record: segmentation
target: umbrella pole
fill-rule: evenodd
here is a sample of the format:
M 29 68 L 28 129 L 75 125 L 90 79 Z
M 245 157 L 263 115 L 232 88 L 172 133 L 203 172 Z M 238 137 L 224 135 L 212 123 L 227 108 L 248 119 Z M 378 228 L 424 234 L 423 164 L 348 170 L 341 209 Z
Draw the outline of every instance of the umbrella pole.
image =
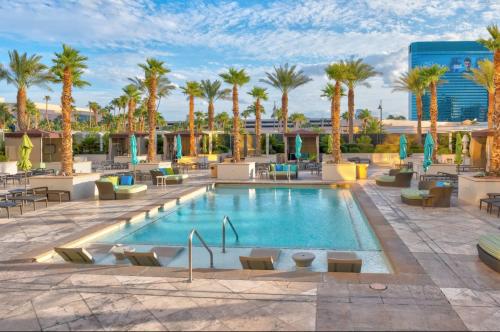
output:
M 27 171 L 25 171 L 25 195 L 27 195 L 27 179 L 28 179 L 27 175 Z

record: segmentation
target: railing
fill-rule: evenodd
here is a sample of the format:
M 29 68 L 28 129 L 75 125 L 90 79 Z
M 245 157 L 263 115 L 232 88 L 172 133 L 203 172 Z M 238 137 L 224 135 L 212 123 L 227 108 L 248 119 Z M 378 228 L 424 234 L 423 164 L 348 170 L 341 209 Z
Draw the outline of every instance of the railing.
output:
M 234 226 L 230 220 L 228 216 L 224 216 L 223 220 L 222 221 L 222 253 L 226 253 L 225 246 L 226 240 L 225 242 L 226 236 L 226 223 L 228 223 L 233 231 L 236 237 L 236 241 L 240 240 L 237 232 Z
M 188 282 L 192 282 L 193 278 L 192 256 L 192 248 L 193 236 L 196 235 L 196 236 L 204 247 L 206 248 L 209 253 L 210 257 L 210 268 L 214 268 L 213 261 L 213 253 L 212 251 L 205 242 L 201 236 L 196 230 L 197 229 L 192 229 L 188 237 L 189 260 L 189 277 Z

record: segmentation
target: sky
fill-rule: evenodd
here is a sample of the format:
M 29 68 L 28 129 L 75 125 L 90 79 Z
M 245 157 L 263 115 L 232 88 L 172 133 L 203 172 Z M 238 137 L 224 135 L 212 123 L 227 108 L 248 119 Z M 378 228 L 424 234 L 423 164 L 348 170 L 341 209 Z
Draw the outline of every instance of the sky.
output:
M 314 80 L 289 93 L 289 113 L 300 112 L 309 117 L 329 116 L 329 102 L 319 96 L 327 81 L 323 68 L 330 63 L 351 57 L 362 58 L 381 74 L 369 80 L 370 87 L 356 88 L 355 107 L 376 110 L 381 99 L 385 114 L 408 115 L 407 94 L 391 90 L 395 79 L 408 68 L 408 45 L 415 41 L 452 40 L 472 40 L 488 36 L 485 28 L 488 24 L 499 23 L 500 3 L 494 0 L 441 1 L 437 0 L 372 0 L 320 1 L 312 0 L 230 1 L 88 0 L 0 0 L 0 64 L 7 65 L 9 50 L 40 54 L 44 63 L 50 66 L 54 52 L 60 51 L 64 42 L 76 48 L 89 59 L 84 77 L 92 86 L 74 90 L 74 98 L 77 106 L 85 106 L 90 101 L 96 101 L 104 106 L 113 98 L 119 96 L 129 77 L 142 76 L 138 64 L 150 56 L 162 60 L 171 71 L 168 76 L 178 87 L 191 80 L 220 79 L 218 75 L 231 67 L 244 68 L 251 77 L 250 83 L 242 87 L 240 94 L 240 110 L 245 108 L 253 101 L 247 93 L 254 86 L 268 87 L 269 99 L 264 105 L 269 118 L 274 102 L 279 106 L 281 98 L 279 91 L 259 81 L 276 66 L 287 63 L 296 65 Z M 162 100 L 159 110 L 167 120 L 185 120 L 188 110 L 188 102 L 180 89 L 176 89 L 169 98 Z M 44 95 L 50 95 L 53 103 L 59 102 L 61 86 L 53 85 L 52 92 L 34 87 L 27 92 L 30 99 L 40 103 Z M 14 87 L 0 81 L 0 96 L 11 102 L 15 101 L 16 91 Z M 231 112 L 230 101 L 218 101 L 215 106 L 217 112 Z M 195 111 L 206 111 L 207 103 L 203 100 L 195 100 Z M 344 97 L 341 110 L 347 110 L 347 101 Z

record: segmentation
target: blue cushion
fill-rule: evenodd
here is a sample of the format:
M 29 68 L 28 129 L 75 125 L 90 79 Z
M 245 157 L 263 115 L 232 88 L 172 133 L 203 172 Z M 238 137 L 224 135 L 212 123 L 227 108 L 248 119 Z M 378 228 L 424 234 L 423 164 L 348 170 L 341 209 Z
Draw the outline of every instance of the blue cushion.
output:
M 160 170 L 163 174 L 164 175 L 168 175 L 167 172 L 166 168 L 160 168 Z
M 436 187 L 445 187 L 450 186 L 450 183 L 445 181 L 437 181 L 436 183 Z
M 120 185 L 132 185 L 133 183 L 133 177 L 130 175 L 124 175 L 120 177 Z
M 275 170 L 278 171 L 283 171 L 284 169 L 283 170 L 283 165 L 281 164 L 277 164 Z
M 297 165 L 290 165 L 290 171 L 291 173 L 295 173 L 297 170 Z

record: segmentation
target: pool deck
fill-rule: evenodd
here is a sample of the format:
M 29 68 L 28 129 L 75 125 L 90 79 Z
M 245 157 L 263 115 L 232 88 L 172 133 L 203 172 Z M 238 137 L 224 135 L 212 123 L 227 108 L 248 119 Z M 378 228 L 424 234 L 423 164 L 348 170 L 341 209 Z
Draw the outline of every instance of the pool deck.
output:
M 211 182 L 205 172 L 195 172 L 187 184 L 165 188 L 150 187 L 146 195 L 132 201 L 80 201 L 57 204 L 10 219 L 0 218 L 0 293 L 0 330 L 57 330 L 109 330 L 374 330 L 494 330 L 499 328 L 500 314 L 500 275 L 478 261 L 475 245 L 480 234 L 499 233 L 500 219 L 481 211 L 475 206 L 454 206 L 450 209 L 410 207 L 400 202 L 398 189 L 377 187 L 372 180 L 360 181 L 353 189 L 371 221 L 379 223 L 375 230 L 394 254 L 396 273 L 391 275 L 227 270 L 196 270 L 193 283 L 186 283 L 186 269 L 29 263 L 29 258 L 60 243 L 65 243 L 121 221 L 133 219 L 139 213 L 145 213 L 179 198 Z M 385 291 L 372 290 L 368 285 L 377 281 L 389 286 Z M 304 174 L 307 183 L 322 183 L 317 178 Z M 374 168 L 372 174 L 384 171 Z

